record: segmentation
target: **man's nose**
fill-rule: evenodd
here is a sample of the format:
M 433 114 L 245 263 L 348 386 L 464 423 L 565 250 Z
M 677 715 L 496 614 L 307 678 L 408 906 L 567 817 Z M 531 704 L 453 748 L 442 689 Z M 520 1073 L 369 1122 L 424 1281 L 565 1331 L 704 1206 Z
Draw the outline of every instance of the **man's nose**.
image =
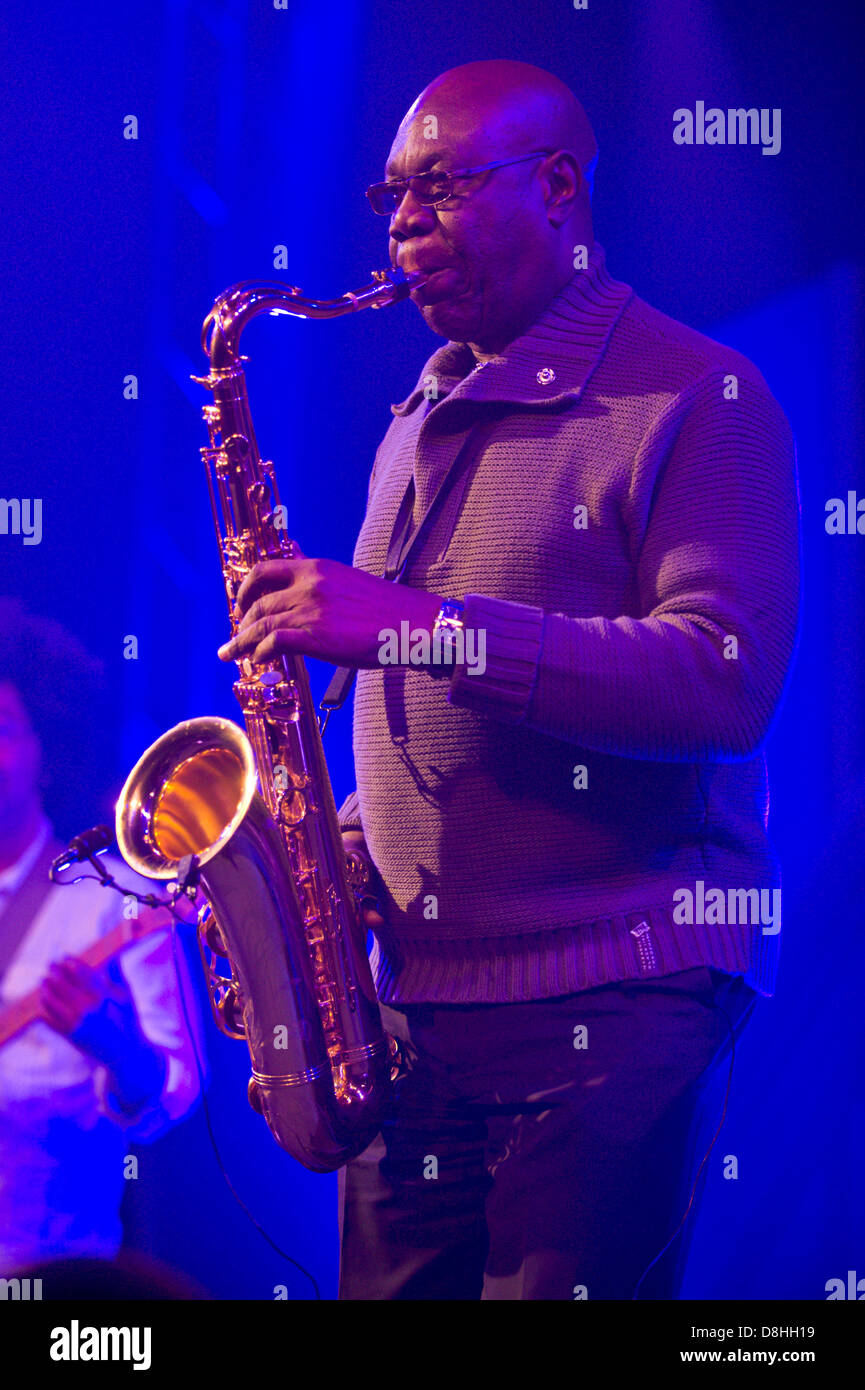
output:
M 436 213 L 434 208 L 425 206 L 416 199 L 410 188 L 407 188 L 402 200 L 390 218 L 389 231 L 390 238 L 400 242 L 412 236 L 426 234 L 436 223 Z

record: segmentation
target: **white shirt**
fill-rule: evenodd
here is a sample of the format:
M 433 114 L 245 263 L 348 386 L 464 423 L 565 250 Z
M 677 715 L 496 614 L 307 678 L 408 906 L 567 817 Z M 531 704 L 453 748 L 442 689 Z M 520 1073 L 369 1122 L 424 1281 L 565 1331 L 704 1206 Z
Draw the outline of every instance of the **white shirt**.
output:
M 34 1022 L 0 1049 L 0 1277 L 8 1277 L 18 1268 L 48 1259 L 75 1256 L 114 1258 L 123 1239 L 119 1213 L 129 1144 L 152 1140 L 187 1113 L 201 1092 L 195 1060 L 182 1009 L 169 931 L 158 931 L 142 938 L 114 959 L 131 991 L 142 1032 L 167 1061 L 161 1095 L 131 1116 L 117 1108 L 108 1070 L 43 1022 Z M 93 880 L 49 889 L 0 981 L 0 1008 L 39 986 L 50 964 L 64 955 L 77 955 L 122 920 L 123 898 Z M 0 874 L 0 931 L 6 900 L 31 867 L 52 829 L 46 820 L 18 862 Z M 178 944 L 181 980 L 198 1056 L 206 1069 L 204 1046 L 195 994 Z M 104 856 L 101 860 L 121 884 L 147 893 L 156 886 L 134 874 L 123 862 Z M 86 863 L 75 872 L 93 873 Z

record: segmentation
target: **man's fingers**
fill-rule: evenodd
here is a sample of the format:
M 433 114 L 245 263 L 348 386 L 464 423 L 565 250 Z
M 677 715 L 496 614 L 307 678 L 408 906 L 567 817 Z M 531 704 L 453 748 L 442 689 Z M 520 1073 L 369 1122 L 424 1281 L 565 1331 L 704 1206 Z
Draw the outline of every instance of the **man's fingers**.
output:
M 250 657 L 259 664 L 282 654 L 303 653 L 309 649 L 309 633 L 303 625 L 289 626 L 292 615 L 281 612 L 240 628 L 234 638 L 219 648 L 218 655 L 222 661 L 236 660 L 242 657 Z
M 244 631 L 261 622 L 272 624 L 274 617 L 278 615 L 281 620 L 296 613 L 300 605 L 300 590 L 278 589 L 257 598 L 245 611 L 238 627 L 238 631 Z
M 40 987 L 40 1007 L 46 1021 L 57 1030 L 64 1033 L 72 1032 L 78 1025 L 83 1015 L 81 1011 L 66 994 L 56 989 L 47 978 Z
M 295 580 L 298 560 L 306 557 L 298 555 L 295 559 L 289 560 L 278 559 L 260 562 L 253 567 L 243 581 L 236 596 L 236 611 L 240 614 L 244 614 L 258 598 L 277 589 L 288 589 Z
M 106 992 L 99 978 L 93 970 L 82 962 L 73 958 L 67 957 L 59 961 L 52 963 L 46 976 L 46 983 L 50 984 L 57 994 L 80 1001 L 89 1006 L 97 1004 Z
M 218 649 L 218 657 L 224 661 L 235 661 L 245 657 L 251 658 L 256 664 L 262 664 L 279 656 L 296 652 L 303 653 L 307 645 L 305 631 L 301 629 L 277 628 L 271 631 L 253 633 L 248 637 L 242 634 Z
M 50 967 L 63 977 L 77 984 L 81 989 L 89 991 L 97 997 L 102 993 L 102 984 L 99 976 L 93 968 L 80 959 L 70 956 L 64 956 Z
M 82 961 L 73 957 L 66 957 L 51 964 L 39 988 L 40 1006 L 46 1021 L 60 1033 L 72 1035 L 87 1017 L 95 1013 L 108 998 L 117 998 L 121 993 Z
M 259 642 L 266 636 L 268 631 L 267 620 L 261 620 L 245 627 L 240 627 L 234 637 L 218 648 L 218 657 L 224 661 L 236 660 L 244 656 L 250 656 Z
M 252 654 L 252 658 L 255 664 L 263 664 L 283 655 L 302 654 L 311 652 L 309 632 L 303 628 L 278 628 L 267 635 L 255 648 Z

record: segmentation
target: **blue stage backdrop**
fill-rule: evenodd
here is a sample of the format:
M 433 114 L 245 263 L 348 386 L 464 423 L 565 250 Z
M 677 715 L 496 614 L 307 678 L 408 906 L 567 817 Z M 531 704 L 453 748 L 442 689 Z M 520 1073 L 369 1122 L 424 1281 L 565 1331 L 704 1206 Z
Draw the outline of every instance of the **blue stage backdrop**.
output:
M 862 254 L 855 7 L 776 0 L 639 0 L 578 8 L 568 0 L 438 0 L 434 7 L 397 0 L 251 0 L 75 5 L 52 1 L 3 9 L 5 209 L 2 221 L 4 417 L 0 496 L 42 500 L 41 539 L 0 534 L 0 587 L 73 630 L 104 663 L 112 694 L 115 795 L 132 761 L 164 728 L 194 714 L 236 715 L 229 672 L 215 657 L 228 628 L 202 466 L 200 323 L 217 293 L 237 279 L 279 276 L 325 298 L 358 286 L 387 261 L 386 221 L 373 217 L 362 193 L 381 173 L 399 118 L 434 74 L 471 58 L 516 57 L 552 70 L 574 88 L 595 124 L 600 150 L 592 210 L 611 272 L 660 309 L 741 350 L 760 366 L 797 436 L 803 522 L 804 601 L 801 643 L 785 706 L 769 741 L 773 827 L 784 871 L 785 931 L 777 996 L 759 1009 L 737 1052 L 733 1093 L 693 1242 L 686 1291 L 689 1298 L 822 1299 L 826 1282 L 863 1261 L 861 1011 L 865 773 L 862 628 L 865 538 L 826 535 L 826 501 L 865 487 L 863 472 Z M 350 561 L 377 442 L 437 342 L 410 305 L 329 323 L 262 318 L 245 335 L 251 401 L 262 453 L 275 459 L 292 532 L 306 553 Z M 142 1156 L 124 1204 L 128 1242 L 186 1271 L 219 1298 L 310 1298 L 309 1280 L 268 1245 L 236 1204 L 216 1166 L 201 1109 Z M 273 1240 L 334 1296 L 337 1270 L 336 1178 L 311 1175 L 280 1151 L 246 1103 L 247 1049 L 218 1036 L 207 1020 L 210 1119 L 232 1184 Z M 781 149 L 674 144 L 673 111 L 696 103 L 781 109 Z M 349 707 L 333 718 L 325 739 L 337 802 L 353 787 Z M 320 696 L 330 670 L 311 662 L 314 691 Z M 104 816 L 105 804 L 81 807 L 82 825 Z M 737 1156 L 739 1179 L 724 1180 L 724 1156 Z

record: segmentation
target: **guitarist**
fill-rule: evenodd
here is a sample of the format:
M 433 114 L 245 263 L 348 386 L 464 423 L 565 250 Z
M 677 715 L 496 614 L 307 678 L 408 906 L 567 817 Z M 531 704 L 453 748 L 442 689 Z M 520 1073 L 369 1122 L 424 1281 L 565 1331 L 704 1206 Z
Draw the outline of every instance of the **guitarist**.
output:
M 2 1023 L 24 1005 L 39 1015 L 0 1046 L 0 1276 L 55 1258 L 83 1257 L 113 1259 L 123 1237 L 119 1214 L 128 1146 L 151 1140 L 188 1113 L 200 1092 L 195 1060 L 178 993 L 178 980 L 164 909 L 138 909 L 141 938 L 98 971 L 79 958 L 124 919 L 120 895 L 88 880 L 71 889 L 49 883 L 49 865 L 65 846 L 55 836 L 49 809 L 86 787 L 88 768 L 74 766 L 92 752 L 93 664 L 75 640 L 53 622 L 31 616 L 15 601 L 0 600 L 0 1036 L 9 1036 Z M 194 995 L 179 953 L 185 1002 L 200 1058 L 203 1054 Z M 116 863 L 119 880 L 146 892 L 153 887 Z

